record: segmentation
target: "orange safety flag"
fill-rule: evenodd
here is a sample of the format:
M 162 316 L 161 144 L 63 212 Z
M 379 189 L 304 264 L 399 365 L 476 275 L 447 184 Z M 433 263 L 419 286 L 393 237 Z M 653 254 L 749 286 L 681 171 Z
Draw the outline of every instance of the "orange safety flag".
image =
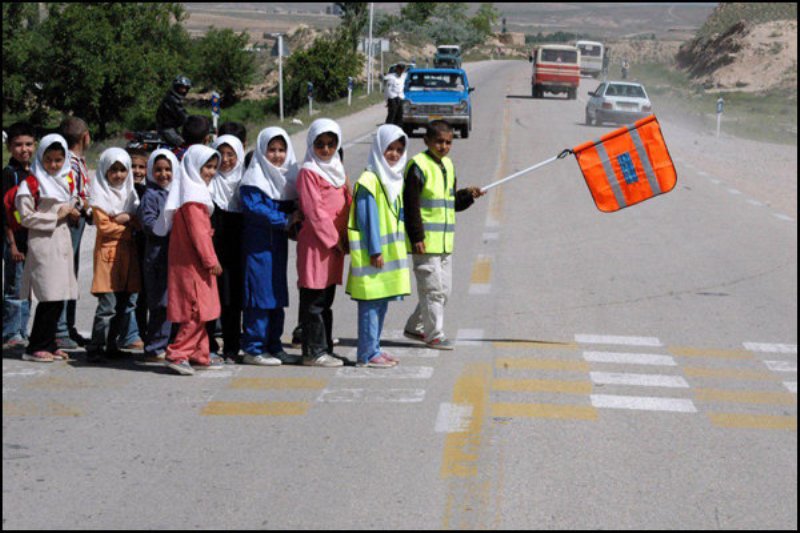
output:
M 594 141 L 590 141 L 575 147 L 573 151 L 598 209 L 605 212 L 612 212 L 672 190 L 676 183 L 677 175 L 655 115 L 650 115 L 632 124 L 609 133 Z

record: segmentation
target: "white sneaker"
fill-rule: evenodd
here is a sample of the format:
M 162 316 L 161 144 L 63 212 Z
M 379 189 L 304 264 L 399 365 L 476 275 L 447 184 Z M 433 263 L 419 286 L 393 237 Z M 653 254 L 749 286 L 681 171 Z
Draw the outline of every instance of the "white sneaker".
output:
M 319 356 L 315 359 L 304 359 L 303 364 L 305 366 L 335 367 L 339 367 L 344 365 L 343 361 L 328 354 L 324 354 Z
M 270 356 L 245 354 L 243 357 L 243 363 L 247 364 L 251 364 L 261 366 L 278 366 L 282 364 L 280 359 Z

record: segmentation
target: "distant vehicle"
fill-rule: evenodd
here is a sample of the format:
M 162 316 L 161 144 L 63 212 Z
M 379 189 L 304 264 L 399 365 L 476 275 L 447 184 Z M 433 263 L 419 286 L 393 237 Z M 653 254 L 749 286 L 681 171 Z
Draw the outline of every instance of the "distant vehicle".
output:
M 576 42 L 576 46 L 580 52 L 580 72 L 584 75 L 590 75 L 595 78 L 599 76 L 603 68 L 603 62 L 605 50 L 603 43 L 592 41 L 581 40 Z
M 619 124 L 628 124 L 652 114 L 652 104 L 642 84 L 630 82 L 610 81 L 599 84 L 596 90 L 588 93 L 590 97 L 585 110 L 585 121 L 587 125 L 595 124 L 600 125 L 604 122 L 613 122 Z
M 545 44 L 534 49 L 529 59 L 533 65 L 531 81 L 532 93 L 532 98 L 543 98 L 544 92 L 559 93 L 566 93 L 568 99 L 575 99 L 580 81 L 580 52 L 576 46 Z
M 405 64 L 405 72 L 407 72 L 411 69 L 416 67 L 416 65 L 413 61 L 409 63 L 403 63 L 404 66 Z M 397 68 L 401 63 L 396 63 L 391 65 L 388 69 L 387 73 L 392 73 L 396 72 Z
M 404 89 L 405 99 L 403 103 L 403 130 L 410 135 L 417 128 L 426 126 L 430 121 L 443 119 L 460 132 L 460 138 L 468 138 L 472 125 L 472 111 L 470 94 L 475 88 L 469 86 L 466 71 L 458 69 L 433 68 L 435 69 L 413 69 L 408 72 Z
M 150 152 L 154 150 L 163 148 L 170 149 L 175 147 L 171 145 L 157 131 L 147 130 L 142 131 L 125 131 L 124 136 L 127 141 L 126 148 L 132 149 L 135 148 L 140 148 L 146 151 Z
M 453 68 L 460 69 L 462 65 L 461 52 L 460 46 L 456 45 L 438 45 L 434 58 L 433 65 L 436 68 Z

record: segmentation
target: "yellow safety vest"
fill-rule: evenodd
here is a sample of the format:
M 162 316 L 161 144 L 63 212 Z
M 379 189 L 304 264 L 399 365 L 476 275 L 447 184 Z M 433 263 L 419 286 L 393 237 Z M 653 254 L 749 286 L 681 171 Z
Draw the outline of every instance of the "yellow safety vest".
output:
M 454 245 L 455 219 L 455 171 L 451 160 L 447 157 L 441 158 L 446 175 L 442 175 L 442 166 L 426 153 L 417 154 L 409 163 L 406 170 L 414 163 L 422 170 L 425 177 L 425 181 L 420 197 L 420 210 L 425 236 L 424 244 L 427 253 L 452 253 Z M 408 252 L 412 251 L 411 243 L 407 242 Z
M 358 179 L 353 192 L 354 199 L 360 187 L 365 188 L 375 199 L 377 205 L 381 246 L 384 264 L 383 268 L 379 269 L 371 266 L 367 239 L 362 238 L 357 222 L 355 201 L 351 204 L 348 225 L 348 235 L 351 261 L 346 290 L 356 300 L 375 300 L 395 296 L 410 294 L 410 275 L 406 250 L 405 225 L 399 214 L 403 206 L 402 194 L 398 196 L 394 207 L 389 205 L 389 201 L 377 175 L 366 170 Z

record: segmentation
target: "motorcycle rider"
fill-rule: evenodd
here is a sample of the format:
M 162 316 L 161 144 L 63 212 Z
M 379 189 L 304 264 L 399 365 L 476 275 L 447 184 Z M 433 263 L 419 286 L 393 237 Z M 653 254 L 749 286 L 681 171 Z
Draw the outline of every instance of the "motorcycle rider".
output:
M 172 146 L 180 146 L 184 144 L 184 140 L 178 132 L 185 122 L 188 116 L 183 104 L 184 99 L 192 85 L 190 79 L 183 75 L 179 75 L 174 80 L 171 88 L 162 100 L 156 113 L 157 128 L 160 135 Z

